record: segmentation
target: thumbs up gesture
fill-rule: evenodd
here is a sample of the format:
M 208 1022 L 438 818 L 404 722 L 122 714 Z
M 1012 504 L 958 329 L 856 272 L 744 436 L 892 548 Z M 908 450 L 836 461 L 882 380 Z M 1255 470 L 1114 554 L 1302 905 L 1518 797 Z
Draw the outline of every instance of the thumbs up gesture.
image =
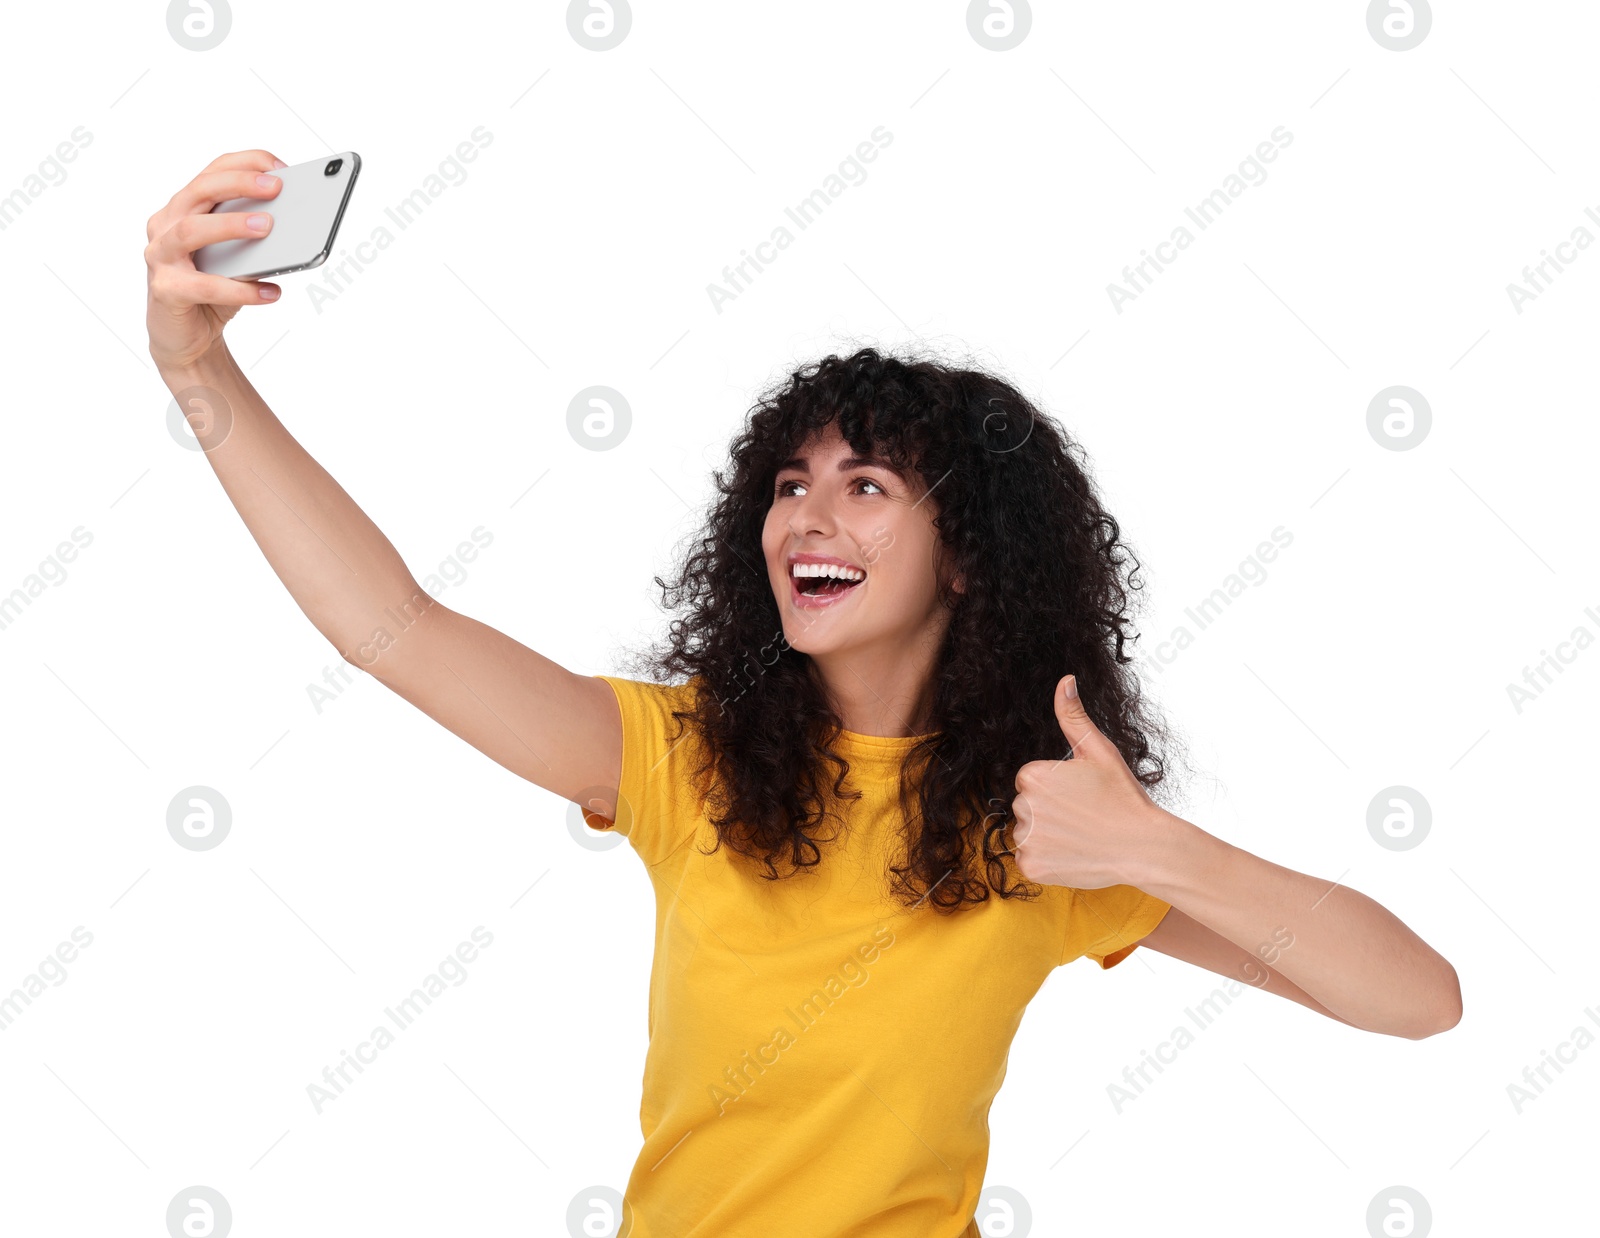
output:
M 1112 742 L 1093 724 L 1077 693 L 1075 677 L 1067 675 L 1057 684 L 1054 708 L 1073 759 L 1034 761 L 1022 765 L 1015 776 L 1013 848 L 1019 871 L 1029 881 L 1093 890 L 1119 884 L 1135 884 L 1156 869 L 1174 819 L 1151 800 Z

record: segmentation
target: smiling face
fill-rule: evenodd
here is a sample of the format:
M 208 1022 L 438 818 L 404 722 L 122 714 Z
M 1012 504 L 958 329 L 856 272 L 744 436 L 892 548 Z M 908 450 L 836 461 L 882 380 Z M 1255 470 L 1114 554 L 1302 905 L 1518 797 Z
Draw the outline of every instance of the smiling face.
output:
M 801 445 L 777 473 L 762 536 L 764 557 L 788 644 L 817 661 L 829 684 L 844 691 L 857 678 L 881 698 L 904 697 L 908 675 L 919 680 L 913 699 L 917 698 L 950 615 L 937 594 L 941 543 L 932 522 L 937 510 L 919 474 L 900 475 L 884 461 L 859 458 L 833 424 Z

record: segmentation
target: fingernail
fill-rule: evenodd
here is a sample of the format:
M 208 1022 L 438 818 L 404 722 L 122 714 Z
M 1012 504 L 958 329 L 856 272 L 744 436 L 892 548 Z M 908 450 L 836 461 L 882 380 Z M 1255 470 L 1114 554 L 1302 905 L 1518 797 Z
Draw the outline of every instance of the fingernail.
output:
M 270 286 L 261 286 L 258 290 L 260 298 L 265 301 L 272 301 L 278 299 L 280 292 L 278 288 Z
M 1075 676 L 1066 676 L 1065 682 L 1064 694 L 1070 699 L 1077 699 L 1078 693 Z
M 269 215 L 262 213 L 254 213 L 247 216 L 246 223 L 249 228 L 259 231 L 264 231 L 268 228 L 270 221 Z
M 274 168 L 282 168 L 287 166 L 284 162 L 275 158 L 274 161 Z
M 258 186 L 267 189 L 273 188 L 279 183 L 278 178 L 264 174 L 261 174 L 256 178 Z

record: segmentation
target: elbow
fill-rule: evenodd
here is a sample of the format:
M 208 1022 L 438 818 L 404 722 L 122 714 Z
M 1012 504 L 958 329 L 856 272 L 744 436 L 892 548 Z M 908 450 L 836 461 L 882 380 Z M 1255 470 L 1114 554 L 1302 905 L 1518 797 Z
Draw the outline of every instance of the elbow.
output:
M 1421 1030 L 1407 1034 L 1410 1039 L 1421 1040 L 1452 1029 L 1459 1023 L 1463 1012 L 1463 1004 L 1458 975 L 1453 967 L 1446 963 L 1446 975 L 1440 984 L 1429 1007 L 1431 1017 Z
M 375 676 L 374 671 L 379 659 L 380 650 L 374 641 L 353 641 L 346 644 L 334 641 L 334 646 L 340 658 L 346 665 Z

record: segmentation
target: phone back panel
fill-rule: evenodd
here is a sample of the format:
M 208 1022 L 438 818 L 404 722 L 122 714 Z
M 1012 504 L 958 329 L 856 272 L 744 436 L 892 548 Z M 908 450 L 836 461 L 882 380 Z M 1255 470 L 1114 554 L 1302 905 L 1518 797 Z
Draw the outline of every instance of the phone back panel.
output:
M 195 266 L 201 272 L 241 279 L 255 279 L 319 266 L 328 256 L 360 168 L 360 156 L 350 151 L 273 171 L 283 182 L 279 194 L 271 199 L 236 198 L 216 204 L 211 213 L 264 211 L 273 216 L 273 229 L 266 237 L 229 240 L 204 246 L 193 252 Z M 344 161 L 335 175 L 326 175 L 324 169 L 336 158 Z

